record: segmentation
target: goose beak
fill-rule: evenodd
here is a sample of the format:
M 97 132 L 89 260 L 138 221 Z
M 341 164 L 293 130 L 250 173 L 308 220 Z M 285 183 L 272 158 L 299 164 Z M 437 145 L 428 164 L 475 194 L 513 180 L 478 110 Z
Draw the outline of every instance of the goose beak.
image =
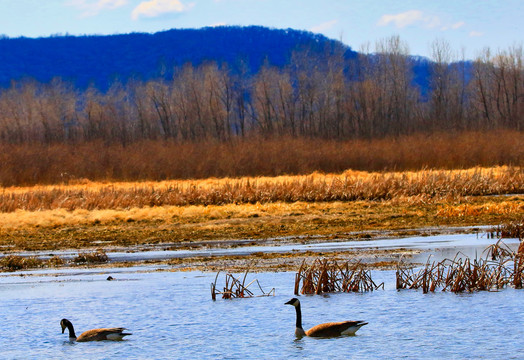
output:
M 284 304 L 288 305 L 293 305 L 293 300 L 294 299 L 290 300 Z

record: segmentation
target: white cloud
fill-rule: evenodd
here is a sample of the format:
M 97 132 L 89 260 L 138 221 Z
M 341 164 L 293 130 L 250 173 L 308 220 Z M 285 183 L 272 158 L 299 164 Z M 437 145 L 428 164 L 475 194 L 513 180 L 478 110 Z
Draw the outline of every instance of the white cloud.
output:
M 398 28 L 403 28 L 410 25 L 417 24 L 421 24 L 428 28 L 433 28 L 439 26 L 441 22 L 438 16 L 425 15 L 422 11 L 418 10 L 411 10 L 406 12 L 395 14 L 387 14 L 382 16 L 379 20 L 377 24 L 379 26 L 386 26 L 392 23 Z
M 465 25 L 465 22 L 463 21 L 459 21 L 461 22 L 453 23 L 455 24 L 446 25 L 441 28 L 442 31 L 446 31 L 451 29 L 455 30 L 460 28 Z
M 100 12 L 104 10 L 109 10 L 118 8 L 123 6 L 127 4 L 128 0 L 68 0 L 65 4 L 69 6 L 73 6 L 76 7 L 82 11 L 81 17 L 87 17 L 96 15 Z
M 390 24 L 390 23 L 394 23 L 398 28 L 402 28 L 409 25 L 421 20 L 423 13 L 418 10 L 411 10 L 406 12 L 397 14 L 388 14 L 384 15 L 379 19 L 378 24 L 380 26 L 386 26 Z
M 457 29 L 465 25 L 465 22 L 463 21 L 459 21 L 461 22 L 458 22 L 454 24 L 451 25 L 452 30 L 453 29 Z
M 148 17 L 150 18 L 159 16 L 164 14 L 169 13 L 183 12 L 191 8 L 194 4 L 185 5 L 179 0 L 150 0 L 141 2 L 133 11 L 131 15 L 132 19 L 136 20 L 141 17 Z
M 475 31 L 471 31 L 469 34 L 470 37 L 479 37 L 484 35 L 484 33 L 482 32 Z
M 338 23 L 338 20 L 335 19 L 333 20 L 319 24 L 310 28 L 311 33 L 312 32 L 319 33 L 330 29 Z

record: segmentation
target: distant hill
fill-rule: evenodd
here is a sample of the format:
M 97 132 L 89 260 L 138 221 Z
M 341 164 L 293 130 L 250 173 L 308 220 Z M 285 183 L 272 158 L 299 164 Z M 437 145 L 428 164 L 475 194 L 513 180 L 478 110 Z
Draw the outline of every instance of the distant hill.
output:
M 172 76 L 173 68 L 189 62 L 196 65 L 206 61 L 226 62 L 234 71 L 242 65 L 248 72 L 256 72 L 265 61 L 272 65 L 283 66 L 288 63 L 294 49 L 307 48 L 317 52 L 333 51 L 342 49 L 346 58 L 353 58 L 358 54 L 339 42 L 320 35 L 305 31 L 272 29 L 255 26 L 249 27 L 213 27 L 198 29 L 175 29 L 152 34 L 136 33 L 121 35 L 95 36 L 59 36 L 43 38 L 0 38 L 0 87 L 8 87 L 11 81 L 29 78 L 42 82 L 47 82 L 56 76 L 72 82 L 80 89 L 92 84 L 101 89 L 106 89 L 115 80 L 125 81 L 131 78 L 142 80 L 161 77 L 168 78 Z

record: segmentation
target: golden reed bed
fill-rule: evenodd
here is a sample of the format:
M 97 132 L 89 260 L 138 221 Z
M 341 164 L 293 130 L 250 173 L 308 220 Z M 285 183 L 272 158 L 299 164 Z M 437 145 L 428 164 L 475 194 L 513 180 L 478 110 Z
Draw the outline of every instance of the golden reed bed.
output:
M 475 217 L 484 222 L 486 216 L 496 218 L 524 214 L 524 202 L 513 197 L 491 200 L 473 201 L 478 195 L 501 194 L 522 194 L 524 187 L 524 174 L 522 169 L 517 167 L 495 167 L 448 171 L 438 170 L 428 170 L 413 172 L 390 172 L 380 173 L 349 171 L 338 174 L 327 174 L 315 173 L 305 176 L 292 176 L 169 181 L 157 182 L 101 183 L 85 181 L 78 183 L 46 186 L 0 188 L 0 228 L 7 229 L 39 227 L 41 233 L 44 228 L 59 228 L 82 224 L 123 224 L 127 227 L 145 227 L 145 222 L 158 221 L 164 224 L 211 224 L 199 226 L 199 230 L 212 226 L 209 230 L 218 233 L 227 227 L 235 226 L 239 223 L 268 221 L 276 223 L 288 218 L 309 224 L 319 218 L 329 219 L 331 227 L 346 218 L 351 219 L 366 217 L 368 226 L 371 218 L 386 218 L 392 221 L 396 217 L 410 215 L 410 221 L 428 211 L 449 224 L 453 221 Z M 378 221 L 381 225 L 388 226 L 388 222 Z
M 256 177 L 150 182 L 136 182 L 100 183 L 85 181 L 81 183 L 45 186 L 1 188 L 0 193 L 0 212 L 12 212 L 17 210 L 36 211 L 57 209 L 78 210 L 128 209 L 161 206 L 248 204 L 282 202 L 290 203 L 299 201 L 310 202 L 372 200 L 389 200 L 402 197 L 417 197 L 427 200 L 466 196 L 511 194 L 524 192 L 524 170 L 519 167 L 474 168 L 465 170 L 426 170 L 414 172 L 373 172 L 347 171 L 340 174 L 326 174 L 316 173 L 300 176 Z

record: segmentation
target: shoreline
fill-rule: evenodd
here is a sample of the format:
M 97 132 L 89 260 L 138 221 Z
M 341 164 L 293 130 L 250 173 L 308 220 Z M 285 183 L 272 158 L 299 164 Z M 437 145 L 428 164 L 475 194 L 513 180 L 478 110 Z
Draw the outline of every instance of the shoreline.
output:
M 189 250 L 184 244 L 164 244 L 147 247 L 115 248 L 99 249 L 107 256 L 103 262 L 75 263 L 74 258 L 83 252 L 75 250 L 64 250 L 51 253 L 44 251 L 14 253 L 19 257 L 36 259 L 49 262 L 58 256 L 63 262 L 31 269 L 22 269 L 11 271 L 2 268 L 0 272 L 18 274 L 28 270 L 77 269 L 87 268 L 100 270 L 114 268 L 141 267 L 153 267 L 157 270 L 170 271 L 236 271 L 265 272 L 296 271 L 304 261 L 308 264 L 321 257 L 332 260 L 357 262 L 369 269 L 394 269 L 400 258 L 414 266 L 422 264 L 437 250 L 475 247 L 476 251 L 482 251 L 486 245 L 497 242 L 498 238 L 492 236 L 492 226 L 476 226 L 474 227 L 435 227 L 404 231 L 404 236 L 399 236 L 397 231 L 375 231 L 373 236 L 366 232 L 352 235 L 367 235 L 366 239 L 351 237 L 340 239 L 328 239 L 320 237 L 282 238 L 265 239 L 257 242 L 250 239 L 221 242 L 214 241 L 203 242 Z M 513 243 L 512 239 L 506 239 Z

